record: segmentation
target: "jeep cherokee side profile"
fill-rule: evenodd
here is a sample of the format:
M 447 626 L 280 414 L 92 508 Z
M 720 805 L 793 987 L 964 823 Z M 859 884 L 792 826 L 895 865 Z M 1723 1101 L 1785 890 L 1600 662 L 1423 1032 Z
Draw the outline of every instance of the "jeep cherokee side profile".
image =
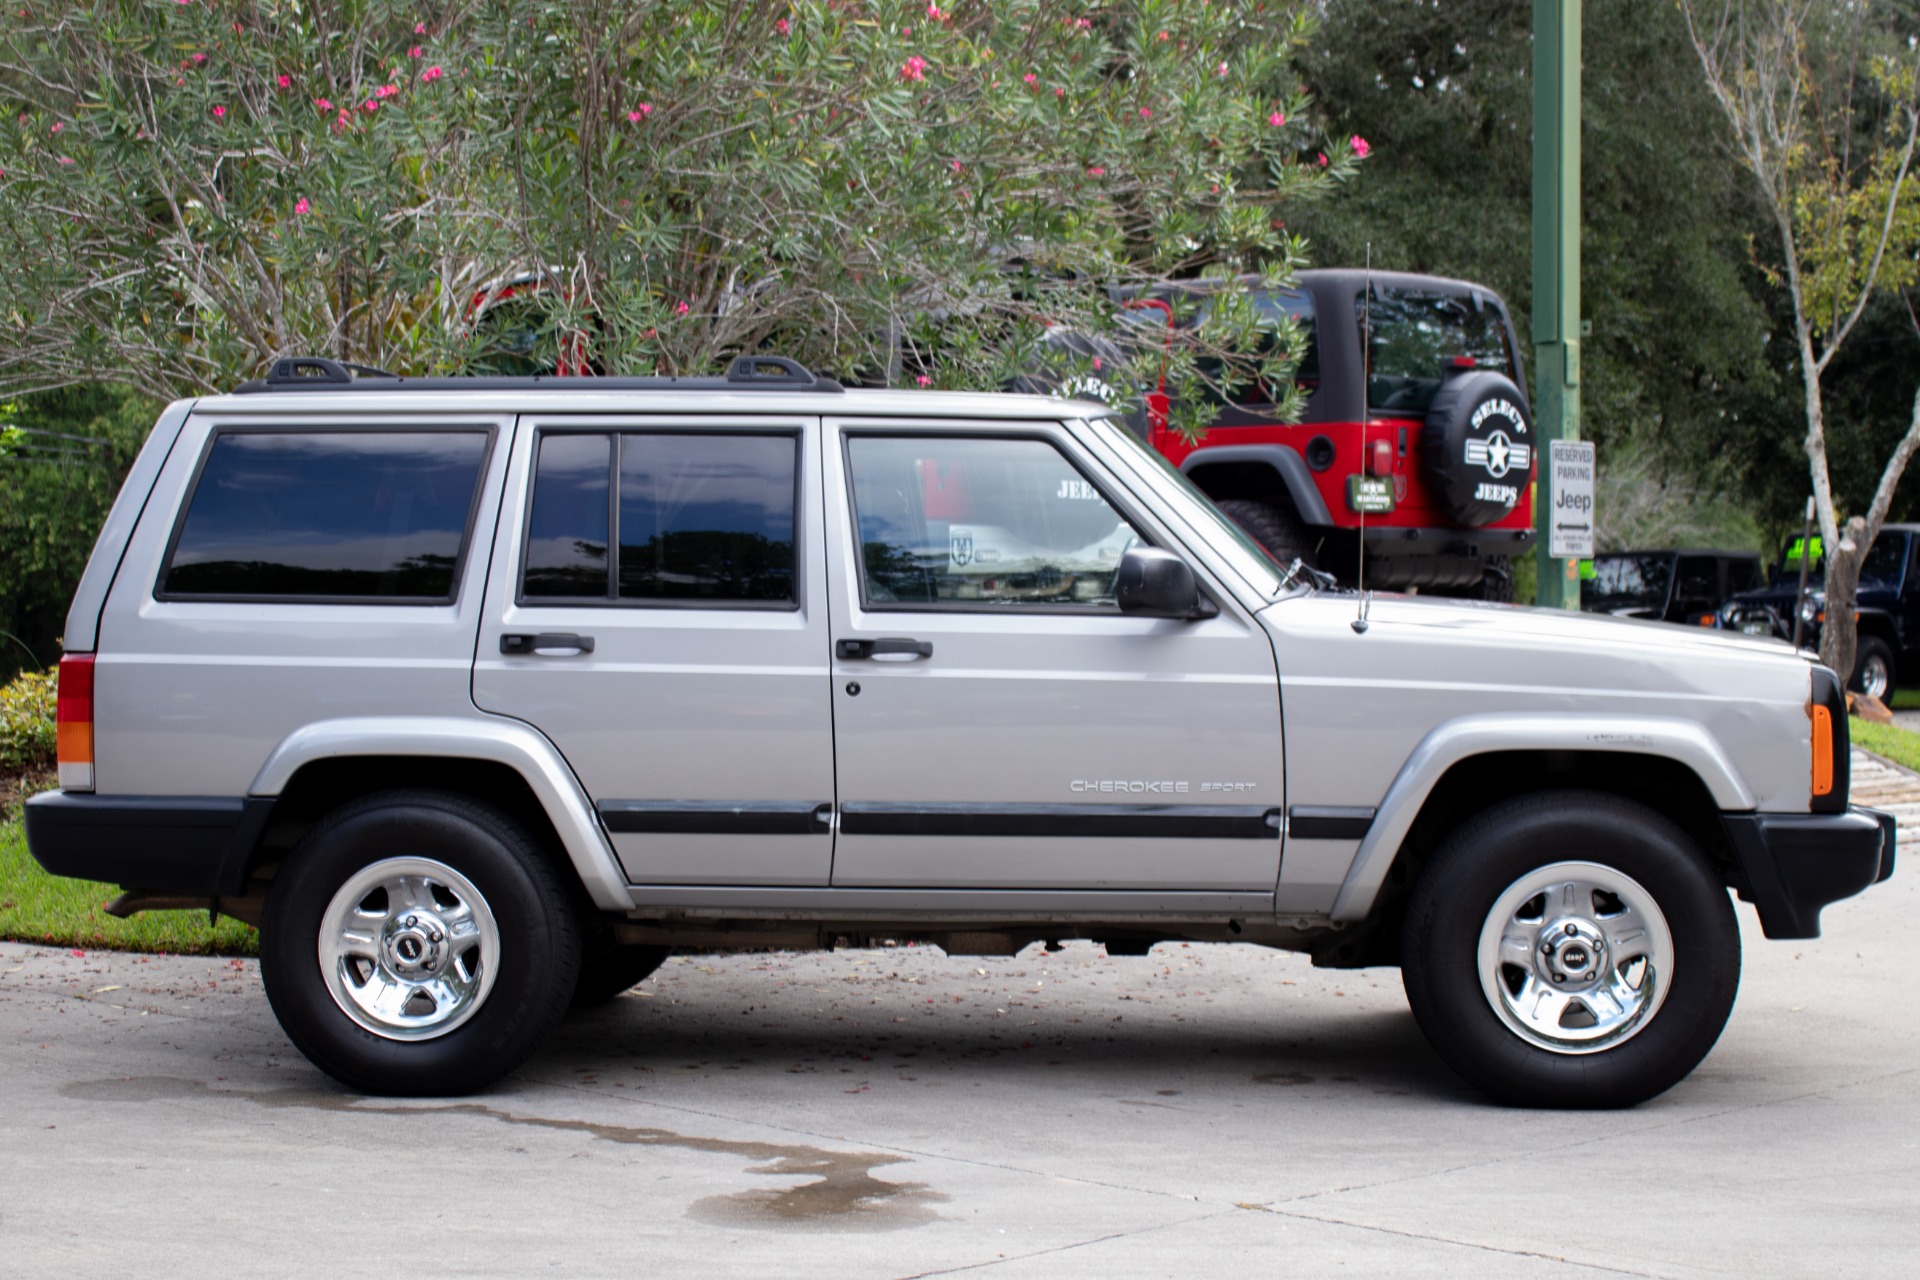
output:
M 672 946 L 806 947 L 864 938 L 926 939 L 954 953 L 1005 954 L 1038 939 L 1089 938 L 1131 955 L 1162 939 L 1248 942 L 1308 952 L 1323 966 L 1399 965 L 1414 1015 L 1447 1062 L 1495 1099 L 1529 1105 L 1628 1106 L 1674 1085 L 1708 1053 L 1730 1013 L 1740 966 L 1731 889 L 1755 905 L 1769 938 L 1817 937 L 1820 908 L 1892 874 L 1892 818 L 1848 804 L 1846 708 L 1834 676 L 1774 641 L 1545 611 L 1386 596 L 1357 627 L 1356 598 L 1295 581 L 1104 407 L 1032 396 L 847 391 L 784 360 L 751 357 L 719 379 L 400 379 L 299 359 L 231 394 L 175 403 L 162 414 L 116 501 L 73 602 L 58 690 L 60 789 L 26 805 L 30 851 L 51 872 L 123 885 L 115 911 L 203 905 L 258 924 L 265 993 L 293 1044 L 348 1087 L 384 1094 L 452 1094 L 484 1087 L 534 1051 L 571 1004 L 606 1000 L 645 977 Z

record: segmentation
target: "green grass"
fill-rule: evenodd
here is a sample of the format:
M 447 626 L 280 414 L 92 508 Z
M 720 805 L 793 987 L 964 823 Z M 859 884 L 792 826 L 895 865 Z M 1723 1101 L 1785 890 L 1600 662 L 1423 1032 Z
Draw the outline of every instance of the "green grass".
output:
M 117 950 L 185 954 L 256 955 L 258 934 L 251 928 L 226 917 L 210 929 L 205 911 L 145 912 L 125 921 L 106 915 L 102 907 L 120 891 L 113 885 L 53 877 L 44 872 L 28 853 L 22 825 L 18 819 L 0 822 L 0 940 L 53 945 L 92 950 Z
M 1891 710 L 1907 710 L 1920 709 L 1920 689 L 1896 689 L 1889 705 Z
M 1852 744 L 1886 758 L 1909 769 L 1920 771 L 1920 734 L 1901 729 L 1895 726 L 1869 723 L 1856 717 L 1850 719 L 1849 728 Z

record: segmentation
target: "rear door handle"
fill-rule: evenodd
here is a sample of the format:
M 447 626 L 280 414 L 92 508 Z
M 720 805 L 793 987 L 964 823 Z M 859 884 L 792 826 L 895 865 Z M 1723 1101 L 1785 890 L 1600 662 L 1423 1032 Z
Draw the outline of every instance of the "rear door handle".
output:
M 859 660 L 895 655 L 928 658 L 933 654 L 932 642 L 899 637 L 868 639 L 840 639 L 836 645 L 836 657 L 845 660 Z
M 569 633 L 507 634 L 500 637 L 500 652 L 507 655 L 576 656 L 593 653 L 595 645 L 593 637 Z

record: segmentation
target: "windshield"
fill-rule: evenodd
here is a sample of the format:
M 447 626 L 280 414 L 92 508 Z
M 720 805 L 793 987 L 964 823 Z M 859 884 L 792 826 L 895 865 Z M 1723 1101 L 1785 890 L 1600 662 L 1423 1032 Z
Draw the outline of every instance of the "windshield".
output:
M 1413 288 L 1378 285 L 1355 299 L 1356 319 L 1370 338 L 1367 383 L 1369 408 L 1405 414 L 1425 414 L 1448 371 L 1464 360 L 1474 368 L 1498 372 L 1518 381 L 1504 314 L 1497 302 L 1467 289 Z
M 1876 540 L 1862 564 L 1860 582 L 1862 586 L 1870 584 L 1895 589 L 1899 586 L 1907 543 L 1906 537 L 1892 535 Z M 1782 554 L 1780 575 L 1783 580 L 1796 580 L 1801 568 L 1803 540 L 1796 536 L 1787 545 Z M 1816 535 L 1812 540 L 1813 561 L 1809 568 L 1809 579 L 1816 583 L 1822 580 L 1824 571 L 1824 555 L 1820 537 Z
M 1236 568 L 1246 580 L 1268 596 L 1278 594 L 1283 584 L 1284 566 L 1279 566 L 1271 555 L 1221 512 L 1206 495 L 1164 457 L 1124 429 L 1112 418 L 1089 424 L 1097 428 L 1112 426 L 1118 429 L 1105 431 L 1102 436 L 1155 472 L 1167 477 L 1191 500 L 1181 511 L 1212 544 L 1228 553 Z

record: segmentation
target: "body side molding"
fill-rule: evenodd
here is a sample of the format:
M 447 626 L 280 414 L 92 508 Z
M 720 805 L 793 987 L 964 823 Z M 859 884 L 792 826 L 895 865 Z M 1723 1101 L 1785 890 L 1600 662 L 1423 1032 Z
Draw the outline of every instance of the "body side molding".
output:
M 1461 717 L 1431 730 L 1408 757 L 1379 806 L 1379 814 L 1356 854 L 1330 911 L 1332 921 L 1352 923 L 1368 916 L 1387 873 L 1432 788 L 1450 767 L 1469 757 L 1503 751 L 1607 751 L 1668 758 L 1689 768 L 1700 779 L 1721 811 L 1752 811 L 1757 804 L 1721 745 L 1698 723 L 1677 718 L 1539 713 L 1508 713 Z
M 411 756 L 478 759 L 501 763 L 515 770 L 529 785 L 554 826 L 581 881 L 599 908 L 625 912 L 634 906 L 626 881 L 589 799 L 562 756 L 549 740 L 526 724 L 505 717 L 359 717 L 315 722 L 291 733 L 271 754 L 248 789 L 251 796 L 278 796 L 300 767 L 318 760 L 356 756 Z

